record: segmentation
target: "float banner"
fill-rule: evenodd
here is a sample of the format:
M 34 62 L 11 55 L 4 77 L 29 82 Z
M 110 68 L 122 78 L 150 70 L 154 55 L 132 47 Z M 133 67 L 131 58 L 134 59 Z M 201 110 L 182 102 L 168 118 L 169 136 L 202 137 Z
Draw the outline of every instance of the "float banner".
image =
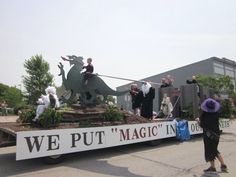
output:
M 199 126 L 198 122 L 194 121 L 188 121 L 188 126 L 190 134 L 191 135 L 199 134 L 203 133 L 203 131 L 201 127 Z M 220 129 L 222 130 L 229 127 L 230 126 L 230 122 L 229 119 L 220 119 L 219 122 Z
M 171 137 L 175 136 L 175 122 L 163 122 L 161 123 L 154 123 L 136 124 L 102 127 L 83 128 L 69 129 L 46 130 L 34 131 L 23 131 L 17 133 L 17 147 L 16 160 L 20 160 L 33 158 L 47 156 L 76 152 L 109 147 L 122 145 L 140 142 Z
M 17 132 L 17 143 L 16 160 L 30 159 L 33 158 L 49 156 L 63 154 L 77 152 L 90 150 L 104 148 L 123 145 L 154 140 L 172 137 L 176 137 L 175 128 L 175 122 L 158 122 L 152 123 L 134 124 L 114 126 L 102 127 L 81 128 L 69 129 L 62 129 L 31 131 L 25 131 Z M 190 130 L 190 134 L 197 134 L 203 132 L 195 121 L 189 121 L 188 125 Z M 227 126 L 226 122 L 224 125 Z

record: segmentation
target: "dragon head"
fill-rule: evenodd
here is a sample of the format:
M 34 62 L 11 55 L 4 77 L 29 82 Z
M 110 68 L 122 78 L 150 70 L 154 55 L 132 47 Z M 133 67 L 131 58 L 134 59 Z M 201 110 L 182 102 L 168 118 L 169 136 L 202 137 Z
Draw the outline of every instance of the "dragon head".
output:
M 84 57 L 78 56 L 78 57 L 74 55 L 67 55 L 67 57 L 68 57 L 70 61 L 69 60 L 71 66 L 72 65 L 79 65 L 83 66 L 84 65 L 83 58 Z

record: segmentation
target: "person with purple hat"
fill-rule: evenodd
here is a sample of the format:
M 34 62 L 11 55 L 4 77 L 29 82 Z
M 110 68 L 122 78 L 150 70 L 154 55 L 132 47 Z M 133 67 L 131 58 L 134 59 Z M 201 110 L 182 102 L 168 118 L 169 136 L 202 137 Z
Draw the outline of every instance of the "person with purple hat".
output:
M 227 168 L 221 155 L 217 148 L 218 148 L 219 140 L 220 136 L 219 121 L 219 114 L 218 112 L 220 108 L 220 104 L 212 98 L 207 98 L 209 99 L 205 99 L 201 105 L 202 114 L 201 114 L 200 118 L 201 119 L 197 118 L 197 121 L 199 121 L 200 125 L 203 129 L 203 140 L 204 144 L 205 158 L 206 162 L 210 162 L 210 167 L 207 169 L 203 171 L 206 172 L 216 172 L 215 163 L 216 162 L 214 162 L 216 158 L 220 161 L 221 165 L 221 171 L 226 173 L 227 169 Z

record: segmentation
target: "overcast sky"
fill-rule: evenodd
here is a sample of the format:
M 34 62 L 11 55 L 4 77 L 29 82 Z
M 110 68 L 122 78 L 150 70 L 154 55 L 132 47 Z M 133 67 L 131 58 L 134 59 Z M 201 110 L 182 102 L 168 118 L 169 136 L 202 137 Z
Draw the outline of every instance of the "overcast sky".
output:
M 234 60 L 236 59 L 236 0 L 0 0 L 0 83 L 14 86 L 22 83 L 22 75 L 26 75 L 23 65 L 25 60 L 36 54 L 42 54 L 43 58 L 50 64 L 50 72 L 55 76 L 55 82 L 57 86 L 61 86 L 61 79 L 58 75 L 59 71 L 57 64 L 61 61 L 60 56 L 71 55 L 79 55 L 85 58 L 92 57 L 95 69 L 95 73 L 133 79 L 140 79 L 161 73 L 178 67 L 209 58 L 213 56 L 224 57 Z M 111 79 L 104 79 L 110 87 L 114 88 L 128 82 Z M 66 73 L 69 69 L 69 63 L 63 62 L 66 67 Z

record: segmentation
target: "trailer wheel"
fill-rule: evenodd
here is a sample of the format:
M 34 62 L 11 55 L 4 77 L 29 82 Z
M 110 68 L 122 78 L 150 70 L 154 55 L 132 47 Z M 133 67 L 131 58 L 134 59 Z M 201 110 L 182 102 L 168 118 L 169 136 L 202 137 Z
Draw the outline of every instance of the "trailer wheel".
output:
M 161 144 L 161 139 L 157 139 L 159 140 L 152 140 L 147 142 L 148 145 L 151 146 L 157 146 Z
M 59 154 L 61 155 L 57 155 L 49 156 L 43 158 L 43 162 L 47 164 L 56 164 L 60 163 L 65 159 L 65 155 Z

